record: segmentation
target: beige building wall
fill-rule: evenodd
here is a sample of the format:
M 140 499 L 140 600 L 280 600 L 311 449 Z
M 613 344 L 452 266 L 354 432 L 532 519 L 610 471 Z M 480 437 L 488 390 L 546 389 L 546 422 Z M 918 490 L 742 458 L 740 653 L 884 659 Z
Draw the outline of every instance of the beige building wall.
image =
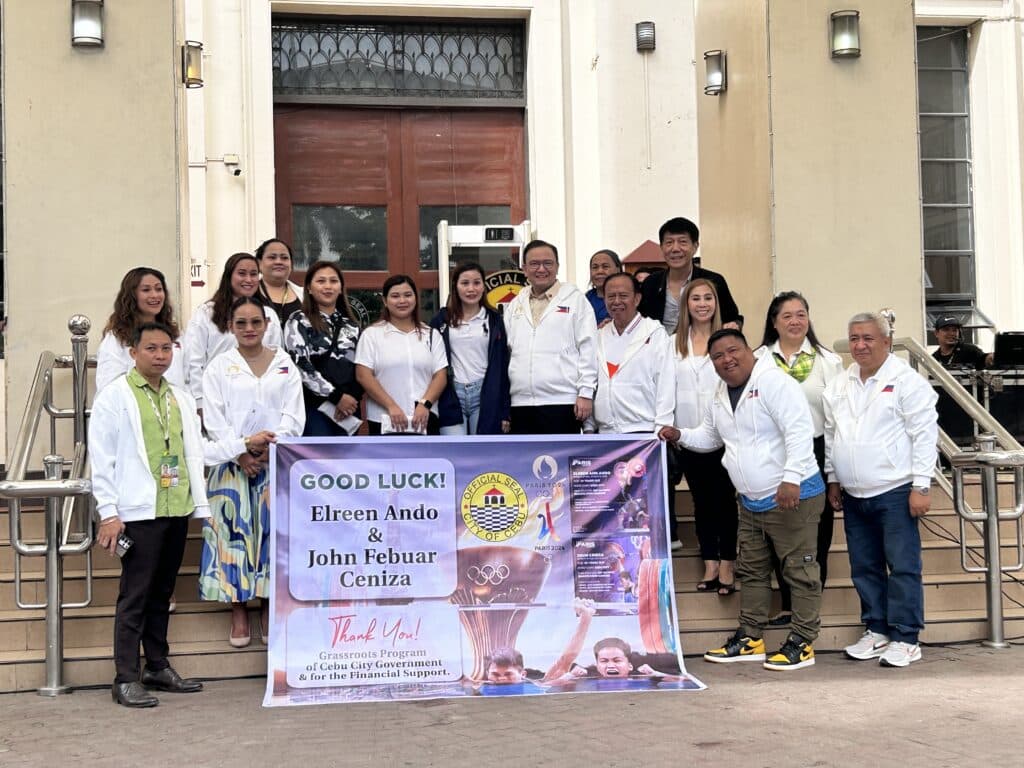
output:
M 696 0 L 696 79 L 698 114 L 700 169 L 699 173 L 701 244 L 700 253 L 704 267 L 725 275 L 749 330 L 759 327 L 766 303 L 773 290 L 769 89 L 766 15 L 765 0 Z M 726 50 L 728 89 L 718 97 L 703 94 L 705 81 L 704 50 Z
M 827 24 L 835 4 L 826 0 L 699 0 L 697 4 L 697 50 L 726 49 L 729 85 L 724 95 L 699 99 L 701 207 L 703 215 L 702 249 L 705 265 L 725 274 L 745 316 L 751 341 L 759 340 L 769 300 L 779 290 L 797 289 L 807 295 L 818 334 L 826 341 L 845 335 L 845 322 L 855 311 L 895 308 L 899 333 L 919 337 L 923 334 L 923 296 L 918 173 L 915 54 L 913 4 L 908 0 L 861 0 L 862 58 L 851 60 L 831 60 Z M 698 85 L 703 85 L 704 71 L 698 70 Z
M 178 29 L 179 3 L 166 0 L 137 0 L 105 4 L 105 46 L 93 50 L 71 47 L 69 2 L 5 2 L 2 7 L 4 98 L 6 262 L 9 318 L 5 368 L 8 447 L 13 442 L 40 350 L 70 353 L 67 319 L 75 312 L 91 317 L 90 351 L 94 353 L 122 276 L 130 268 L 144 263 L 165 271 L 173 297 L 181 297 L 181 157 L 178 147 L 180 64 Z
M 830 0 L 795 3 L 769 1 L 775 256 L 774 290 L 800 289 L 810 302 L 817 332 L 827 343 L 846 334 L 846 320 L 855 313 L 887 307 L 896 310 L 896 333 L 924 339 L 923 284 L 914 17 L 910 0 L 859 0 L 862 56 L 854 59 L 831 59 L 829 43 L 829 13 L 838 7 Z
M 194 216 L 193 238 L 204 232 L 206 250 L 193 246 L 194 257 L 213 283 L 231 252 L 250 248 L 275 232 L 273 134 L 270 32 L 271 13 L 302 13 L 373 16 L 526 18 L 528 24 L 526 105 L 528 214 L 537 235 L 556 243 L 564 253 L 562 278 L 586 286 L 590 253 L 608 246 L 625 254 L 656 233 L 661 221 L 676 214 L 697 216 L 696 133 L 691 3 L 648 0 L 626 3 L 615 0 L 488 0 L 462 1 L 380 0 L 369 2 L 231 0 L 215 3 L 185 2 L 206 45 L 207 83 L 197 105 L 190 94 L 189 111 L 204 113 L 202 137 L 190 133 L 189 152 L 193 180 L 202 180 L 203 222 Z M 659 47 L 646 58 L 649 99 L 645 108 L 644 57 L 635 50 L 635 22 L 655 21 Z M 219 159 L 226 153 L 239 153 L 243 172 L 238 178 L 227 173 Z M 211 285 L 193 288 L 190 306 L 208 297 Z

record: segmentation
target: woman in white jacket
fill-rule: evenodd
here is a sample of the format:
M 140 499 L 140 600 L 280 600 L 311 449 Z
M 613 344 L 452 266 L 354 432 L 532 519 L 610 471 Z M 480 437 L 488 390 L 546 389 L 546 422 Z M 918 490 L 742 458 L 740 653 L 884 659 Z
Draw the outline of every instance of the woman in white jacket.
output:
M 670 473 L 670 500 L 674 497 L 674 486 L 684 474 L 693 497 L 696 533 L 704 565 L 704 577 L 697 585 L 697 591 L 728 595 L 735 591 L 735 568 L 738 523 L 735 490 L 722 463 L 724 448 L 703 454 L 680 447 L 672 448 L 679 467 L 674 476 Z M 710 280 L 699 278 L 687 284 L 681 298 L 681 308 L 675 334 L 669 339 L 676 366 L 676 394 L 675 427 L 664 427 L 659 436 L 676 445 L 682 429 L 700 426 L 720 380 L 708 355 L 708 339 L 722 326 L 716 287 Z
M 218 355 L 236 347 L 237 341 L 229 326 L 229 315 L 232 304 L 240 298 L 256 296 L 261 275 L 254 255 L 242 252 L 234 254 L 227 261 L 218 286 L 212 298 L 197 308 L 190 321 L 184 340 L 187 383 L 201 415 L 203 411 L 203 373 L 209 363 Z M 264 307 L 268 322 L 264 339 L 268 345 L 276 347 L 282 344 L 281 325 L 276 313 L 269 307 Z
M 232 304 L 228 319 L 238 346 L 212 359 L 203 376 L 204 418 L 208 438 L 204 446 L 205 463 L 212 468 L 206 485 L 212 516 L 204 527 L 199 582 L 201 599 L 232 603 L 232 621 L 229 639 L 232 646 L 244 647 L 251 641 L 245 602 L 256 597 L 264 599 L 261 613 L 263 636 L 265 640 L 269 583 L 268 445 L 279 437 L 301 435 L 305 419 L 301 379 L 296 367 L 284 350 L 263 345 L 268 322 L 262 303 L 252 297 L 241 297 Z
M 824 414 L 823 395 L 826 385 L 843 371 L 842 359 L 818 340 L 810 320 L 808 302 L 799 292 L 786 291 L 774 297 L 767 311 L 762 344 L 754 353 L 764 362 L 773 362 L 800 384 L 810 406 L 814 428 L 814 455 L 824 478 Z M 817 554 L 822 590 L 826 581 L 828 555 L 833 534 L 834 511 L 826 498 L 818 527 Z M 782 576 L 782 565 L 773 553 L 773 563 L 781 597 L 781 612 L 768 622 L 773 626 L 784 626 L 789 623 L 791 614 L 791 598 L 789 588 Z
M 158 270 L 147 267 L 137 267 L 128 271 L 123 278 L 115 300 L 113 310 L 104 329 L 102 339 L 97 351 L 96 386 L 97 393 L 113 381 L 133 368 L 136 364 L 130 353 L 132 338 L 136 328 L 145 323 L 157 322 L 167 326 L 174 334 L 174 354 L 165 375 L 168 382 L 176 386 L 183 387 L 185 382 L 182 348 L 178 341 L 179 331 L 167 292 L 165 276 Z

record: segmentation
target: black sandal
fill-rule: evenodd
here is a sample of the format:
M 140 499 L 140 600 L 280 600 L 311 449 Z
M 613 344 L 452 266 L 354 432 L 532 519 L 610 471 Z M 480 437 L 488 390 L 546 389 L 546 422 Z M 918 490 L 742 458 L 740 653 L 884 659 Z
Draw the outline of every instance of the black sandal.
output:
M 730 583 L 719 582 L 718 593 L 719 596 L 727 596 L 732 594 L 736 592 L 736 587 L 735 581 Z
M 716 576 L 715 578 L 697 582 L 696 591 L 700 592 L 711 593 L 717 591 L 721 586 L 718 578 Z

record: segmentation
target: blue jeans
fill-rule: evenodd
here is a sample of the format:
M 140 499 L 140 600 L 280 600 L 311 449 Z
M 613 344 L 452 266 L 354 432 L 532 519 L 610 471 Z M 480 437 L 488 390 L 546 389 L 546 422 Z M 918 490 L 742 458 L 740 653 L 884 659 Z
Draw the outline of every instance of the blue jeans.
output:
M 477 434 L 480 409 L 482 384 L 482 380 L 477 382 L 465 383 L 454 381 L 453 386 L 461 407 L 463 415 L 463 423 L 441 428 L 441 435 L 458 435 Z
M 908 498 L 911 488 L 909 484 L 870 498 L 855 498 L 843 492 L 844 527 L 846 535 L 853 582 L 861 601 L 861 617 L 868 630 L 886 635 L 893 641 L 917 643 L 919 633 L 924 626 L 921 543 L 917 519 L 910 515 Z

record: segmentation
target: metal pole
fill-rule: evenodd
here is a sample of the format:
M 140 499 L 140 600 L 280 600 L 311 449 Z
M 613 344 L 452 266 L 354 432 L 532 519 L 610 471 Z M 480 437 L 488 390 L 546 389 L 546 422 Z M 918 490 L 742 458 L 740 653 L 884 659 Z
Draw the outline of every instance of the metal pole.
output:
M 46 684 L 37 690 L 39 695 L 53 697 L 71 692 L 70 687 L 63 684 L 63 617 L 62 613 L 63 593 L 63 561 L 59 551 L 61 539 L 61 501 L 59 497 L 49 496 L 46 502 L 45 516 L 47 549 L 46 556 L 46 649 L 45 666 Z M 59 478 L 63 470 L 63 457 L 58 455 L 47 455 L 43 460 L 47 479 L 54 480 Z
M 1001 579 L 1002 573 L 1000 543 L 997 471 L 994 466 L 987 464 L 981 466 L 982 500 L 986 518 L 983 524 L 984 546 L 987 567 L 986 578 L 987 607 L 989 630 L 989 638 L 981 643 L 985 646 L 997 649 L 1009 649 L 1009 644 L 1005 641 L 1002 605 Z M 987 433 L 978 436 L 977 445 L 980 452 L 994 451 L 996 447 L 996 435 Z
M 76 444 L 84 442 L 86 438 L 85 417 L 87 393 L 87 381 L 88 333 L 91 327 L 91 323 L 88 317 L 77 313 L 68 320 L 68 328 L 71 332 L 73 380 L 74 438 Z

